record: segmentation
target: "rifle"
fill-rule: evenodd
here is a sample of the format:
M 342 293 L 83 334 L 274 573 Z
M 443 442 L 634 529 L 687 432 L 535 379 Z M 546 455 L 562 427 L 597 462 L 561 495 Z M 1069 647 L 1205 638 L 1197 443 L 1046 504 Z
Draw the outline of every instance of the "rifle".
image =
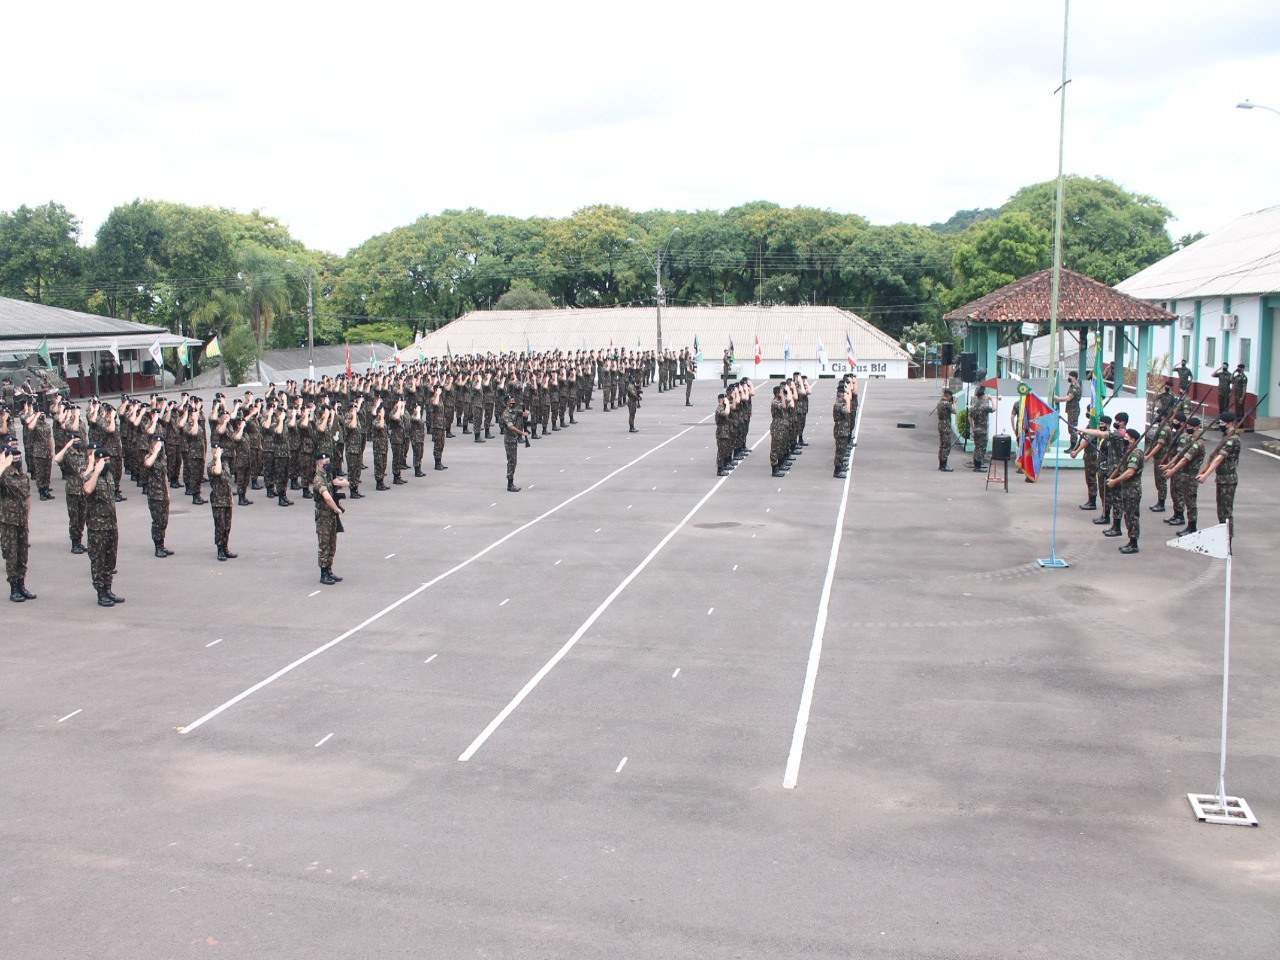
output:
M 1202 399 L 1198 404 L 1189 411 L 1183 423 L 1170 439 L 1166 455 L 1157 466 L 1162 468 L 1169 465 L 1173 452 L 1177 447 L 1177 444 L 1187 426 L 1187 422 L 1206 402 Z
M 1131 440 L 1121 456 L 1119 464 L 1107 479 L 1113 480 L 1118 478 L 1119 474 L 1123 472 L 1125 468 L 1125 462 L 1134 449 L 1143 443 L 1143 437 Z

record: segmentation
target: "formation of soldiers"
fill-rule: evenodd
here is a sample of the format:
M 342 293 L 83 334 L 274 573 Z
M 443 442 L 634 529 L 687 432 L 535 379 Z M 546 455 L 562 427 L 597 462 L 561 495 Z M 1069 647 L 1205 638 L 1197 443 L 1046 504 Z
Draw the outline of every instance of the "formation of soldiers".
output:
M 435 470 L 444 470 L 445 441 L 470 433 L 475 444 L 492 440 L 495 426 L 504 437 L 508 492 L 520 492 L 514 481 L 518 446 L 568 428 L 598 400 L 600 410 L 628 409 L 628 430 L 636 433 L 635 419 L 644 387 L 656 382 L 661 392 L 684 384 L 689 404 L 697 364 L 689 351 L 642 352 L 611 348 L 589 351 L 453 356 L 405 364 L 383 372 L 272 385 L 260 397 L 249 390 L 237 398 L 217 393 L 207 405 L 198 395 L 125 397 L 117 406 L 93 397 L 82 410 L 55 393 L 26 394 L 6 383 L 0 414 L 0 532 L 13 602 L 37 599 L 25 586 L 31 495 L 53 501 L 52 469 L 61 470 L 72 554 L 89 554 L 92 582 L 103 607 L 125 602 L 112 591 L 119 531 L 114 505 L 127 499 L 121 489 L 126 473 L 147 498 L 155 558 L 164 559 L 175 553 L 166 544 L 170 499 L 179 489 L 196 505 L 210 505 L 217 561 L 236 559 L 229 546 L 233 507 L 252 507 L 251 492 L 262 490 L 281 507 L 293 506 L 292 492 L 314 501 L 322 584 L 341 581 L 331 571 L 344 500 L 364 498 L 366 450 L 371 446 L 374 490 L 385 491 L 424 475 L 423 464 L 429 440 Z
M 1165 513 L 1167 500 L 1172 500 L 1172 514 L 1163 521 L 1171 527 L 1184 527 L 1177 536 L 1192 534 L 1198 530 L 1198 497 L 1200 485 L 1214 477 L 1218 523 L 1227 523 L 1229 538 L 1234 536 L 1233 517 L 1241 443 L 1237 433 L 1242 417 L 1229 407 L 1208 423 L 1196 415 L 1203 404 L 1192 404 L 1184 390 L 1175 395 L 1167 385 L 1156 399 L 1152 418 L 1145 434 L 1129 427 L 1127 413 L 1097 416 L 1097 427 L 1072 428 L 1071 457 L 1083 454 L 1088 498 L 1079 508 L 1086 511 L 1102 510 L 1093 523 L 1104 527 L 1103 534 L 1111 538 L 1126 535 L 1128 539 L 1119 552 L 1137 554 L 1141 523 L 1142 475 L 1150 463 L 1157 501 L 1148 507 L 1149 512 Z M 1221 439 L 1210 451 L 1206 439 L 1215 428 Z M 1088 410 L 1092 422 L 1094 410 Z

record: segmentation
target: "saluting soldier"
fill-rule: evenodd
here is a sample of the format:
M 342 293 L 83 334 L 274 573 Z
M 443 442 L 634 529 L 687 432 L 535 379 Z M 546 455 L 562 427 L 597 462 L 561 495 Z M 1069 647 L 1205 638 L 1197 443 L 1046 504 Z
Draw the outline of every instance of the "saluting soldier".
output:
M 85 440 L 79 432 L 70 432 L 65 444 L 55 454 L 54 458 L 60 468 L 64 481 L 64 489 L 68 518 L 68 529 L 72 554 L 84 554 L 86 550 L 82 542 L 86 523 L 86 511 L 82 473 L 85 467 Z M 78 422 L 78 410 L 77 415 L 71 422 L 74 426 Z
M 431 423 L 433 443 L 434 469 L 438 471 L 447 469 L 442 460 L 446 437 L 450 435 L 447 430 L 450 413 L 444 399 L 444 390 L 442 385 L 438 380 L 434 386 L 431 407 Z
M 146 493 L 151 520 L 151 532 L 155 558 L 166 558 L 175 552 L 165 547 L 165 540 L 169 515 L 170 500 L 167 482 L 168 470 L 164 434 L 158 431 L 152 434 L 151 446 L 142 463 Z
M 1243 362 L 1237 365 L 1237 367 L 1231 379 L 1232 396 L 1234 408 L 1234 420 L 1237 432 L 1242 426 L 1245 415 L 1245 401 L 1248 383 L 1248 377 Z
M 22 471 L 22 451 L 15 436 L 10 435 L 4 438 L 0 451 L 0 550 L 5 560 L 6 574 L 10 587 L 10 601 L 17 602 L 37 599 L 36 595 L 27 590 L 25 585 L 29 548 L 29 524 L 31 479 Z
M 942 396 L 935 408 L 938 428 L 938 449 L 939 471 L 951 472 L 952 468 L 948 466 L 949 453 L 952 445 L 952 432 L 951 419 L 955 412 L 955 407 L 953 391 L 945 387 L 942 392 Z
M 986 388 L 980 385 L 975 389 L 974 402 L 969 406 L 968 421 L 974 445 L 972 465 L 975 472 L 984 469 L 989 437 L 989 418 L 994 409 L 994 401 L 986 395 Z
M 212 512 L 214 540 L 218 561 L 223 562 L 229 559 L 235 559 L 237 555 L 229 550 L 229 538 L 232 522 L 232 471 L 224 461 L 226 450 L 220 438 L 215 436 L 211 448 L 211 458 L 208 468 L 208 474 L 210 493 L 208 500 Z
M 88 549 L 92 582 L 96 592 L 98 605 L 106 608 L 124 602 L 124 598 L 114 594 L 112 588 L 118 548 L 118 528 L 115 505 L 116 499 L 116 480 L 110 465 L 111 453 L 92 443 L 88 448 L 85 471 L 83 476 L 88 516 Z
M 1237 421 L 1234 413 L 1229 411 L 1221 415 L 1220 428 L 1226 435 L 1208 464 L 1197 477 L 1197 482 L 1203 484 L 1211 474 L 1216 478 L 1216 502 L 1218 522 L 1228 524 L 1229 542 L 1233 537 L 1233 520 L 1234 498 L 1238 482 L 1238 463 L 1242 444 L 1236 434 Z
M 519 492 L 520 488 L 514 485 L 514 481 L 519 443 L 527 436 L 524 413 L 517 405 L 517 397 L 510 393 L 507 397 L 507 407 L 503 415 L 503 435 L 507 468 L 507 492 Z
M 337 546 L 337 534 L 343 530 L 340 517 L 345 512 L 338 502 L 337 488 L 344 488 L 349 484 L 345 478 L 335 476 L 336 468 L 326 453 L 319 453 L 316 460 L 314 477 L 311 484 L 315 507 L 315 521 L 318 543 L 318 560 L 320 568 L 320 582 L 325 585 L 332 585 L 341 582 L 342 578 L 333 573 L 332 568 Z
M 1217 382 L 1217 404 L 1219 414 L 1231 408 L 1232 373 L 1227 362 L 1225 361 L 1213 372 Z

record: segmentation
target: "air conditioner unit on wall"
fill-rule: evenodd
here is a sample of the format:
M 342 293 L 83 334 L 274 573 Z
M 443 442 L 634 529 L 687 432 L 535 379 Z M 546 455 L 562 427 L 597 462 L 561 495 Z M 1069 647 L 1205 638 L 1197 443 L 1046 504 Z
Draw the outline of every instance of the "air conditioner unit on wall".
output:
M 1236 330 L 1238 325 L 1238 315 L 1234 314 L 1223 314 L 1221 318 L 1221 329 L 1228 332 Z
M 1179 316 L 1179 328 L 1185 330 L 1192 330 L 1194 327 L 1194 316 L 1189 315 Z

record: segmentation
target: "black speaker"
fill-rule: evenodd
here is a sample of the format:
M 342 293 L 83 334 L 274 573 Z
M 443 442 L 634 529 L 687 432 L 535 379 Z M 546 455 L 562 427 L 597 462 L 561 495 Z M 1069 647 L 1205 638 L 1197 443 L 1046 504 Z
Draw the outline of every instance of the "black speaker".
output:
M 960 379 L 966 383 L 972 383 L 977 382 L 977 356 L 976 352 L 963 352 L 959 354 Z
M 945 342 L 939 345 L 939 362 L 945 366 L 951 366 L 954 362 L 954 344 L 950 342 Z
M 1012 438 L 1009 434 L 1000 434 L 992 437 L 992 447 L 991 458 L 996 461 L 1007 461 L 1011 460 Z

